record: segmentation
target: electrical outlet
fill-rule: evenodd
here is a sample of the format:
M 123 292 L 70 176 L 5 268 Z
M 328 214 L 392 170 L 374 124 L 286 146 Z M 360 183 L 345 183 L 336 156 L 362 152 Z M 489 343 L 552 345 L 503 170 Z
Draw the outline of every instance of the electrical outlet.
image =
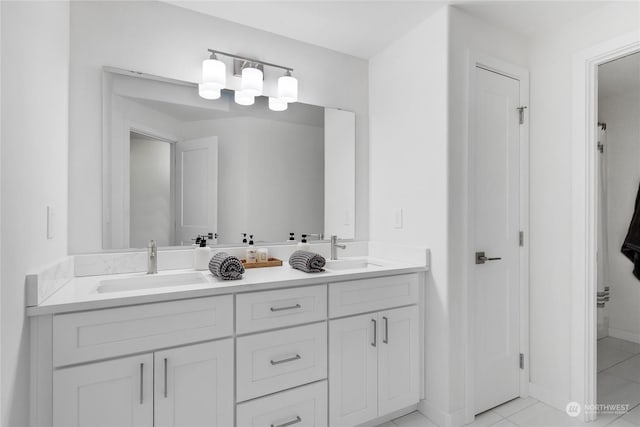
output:
M 401 208 L 394 208 L 393 213 L 393 225 L 395 229 L 402 229 L 403 227 L 403 209 Z
M 47 239 L 53 239 L 54 237 L 54 214 L 53 207 L 49 206 L 46 207 L 47 212 L 46 235 Z

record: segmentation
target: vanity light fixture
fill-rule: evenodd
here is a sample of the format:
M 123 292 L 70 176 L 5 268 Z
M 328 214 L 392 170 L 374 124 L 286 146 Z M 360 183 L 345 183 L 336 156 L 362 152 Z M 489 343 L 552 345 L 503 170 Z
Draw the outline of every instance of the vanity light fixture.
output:
M 217 54 L 233 58 L 234 75 L 241 77 L 241 90 L 237 90 L 234 95 L 234 101 L 240 105 L 254 105 L 255 97 L 263 95 L 264 80 L 263 67 L 279 68 L 287 73 L 278 79 L 277 90 L 277 97 L 269 97 L 269 108 L 274 111 L 285 111 L 288 107 L 288 103 L 297 102 L 298 98 L 298 80 L 292 76 L 292 68 L 266 62 L 220 51 L 209 49 L 211 57 L 203 62 L 203 82 L 199 86 L 199 93 L 202 98 L 209 99 L 219 99 L 220 91 L 226 87 L 226 68 L 224 63 L 218 59 Z

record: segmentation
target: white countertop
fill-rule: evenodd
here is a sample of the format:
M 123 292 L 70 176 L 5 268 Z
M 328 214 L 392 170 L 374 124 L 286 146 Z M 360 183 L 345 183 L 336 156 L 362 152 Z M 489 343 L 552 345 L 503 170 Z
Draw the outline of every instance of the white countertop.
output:
M 193 285 L 185 285 L 105 293 L 99 293 L 97 289 L 101 282 L 105 280 L 147 276 L 143 273 L 117 274 L 73 278 L 56 292 L 39 305 L 27 307 L 27 315 L 31 316 L 116 307 L 122 306 L 234 293 L 318 284 L 426 271 L 427 267 L 423 265 L 404 263 L 375 258 L 366 258 L 369 263 L 374 264 L 367 267 L 344 270 L 328 270 L 316 273 L 306 273 L 292 268 L 287 264 L 277 267 L 246 269 L 242 280 L 224 280 L 217 278 L 207 271 L 197 272 L 203 275 L 206 283 Z M 193 268 L 183 270 L 168 270 L 159 272 L 158 276 L 167 276 L 183 273 L 194 273 Z

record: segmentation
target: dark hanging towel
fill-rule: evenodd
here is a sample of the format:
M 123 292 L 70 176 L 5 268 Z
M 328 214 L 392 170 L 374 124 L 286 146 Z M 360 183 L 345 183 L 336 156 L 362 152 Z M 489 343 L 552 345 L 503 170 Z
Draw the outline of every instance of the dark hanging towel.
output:
M 633 262 L 634 266 L 633 275 L 640 281 L 640 187 L 636 199 L 634 212 L 628 231 L 627 235 L 622 246 L 621 251 L 627 258 Z

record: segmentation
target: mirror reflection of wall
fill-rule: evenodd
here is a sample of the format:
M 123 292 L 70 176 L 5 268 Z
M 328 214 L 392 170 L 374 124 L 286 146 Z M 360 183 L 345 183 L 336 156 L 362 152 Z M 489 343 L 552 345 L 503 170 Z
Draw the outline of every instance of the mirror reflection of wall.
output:
M 262 98 L 252 107 L 239 106 L 233 102 L 233 92 L 225 92 L 220 100 L 210 101 L 199 98 L 193 85 L 152 76 L 132 76 L 126 72 L 110 69 L 105 72 L 105 152 L 109 157 L 105 162 L 104 209 L 103 240 L 105 249 L 145 247 L 149 239 L 155 239 L 161 246 L 189 246 L 198 235 L 214 234 L 218 238 L 210 240 L 210 244 L 241 244 L 243 233 L 254 234 L 256 242 L 282 242 L 294 231 L 298 237 L 304 233 L 326 233 L 325 227 L 342 227 L 334 231 L 347 238 L 353 227 L 354 113 L 297 103 L 291 104 L 286 112 L 270 112 Z M 335 160 L 333 167 L 324 163 L 327 149 Z M 330 132 L 325 136 L 325 120 L 338 124 L 329 127 Z M 333 197 L 325 197 L 325 185 L 330 186 Z M 327 216 L 325 201 L 331 209 Z

